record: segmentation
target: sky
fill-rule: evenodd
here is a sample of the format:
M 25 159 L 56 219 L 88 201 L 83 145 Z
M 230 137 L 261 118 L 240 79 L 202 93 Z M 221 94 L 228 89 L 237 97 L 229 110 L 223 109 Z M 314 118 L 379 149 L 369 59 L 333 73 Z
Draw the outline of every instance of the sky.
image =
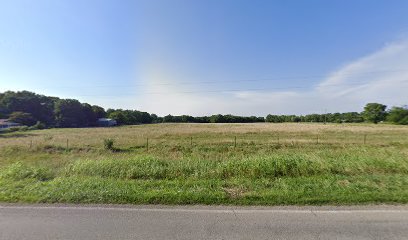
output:
M 378 102 L 391 106 L 408 105 L 408 0 L 330 0 L 312 0 L 308 1 L 286 0 L 91 0 L 0 0 L 0 92 L 27 90 L 41 94 L 75 99 L 109 108 L 133 109 L 157 114 L 162 116 L 187 114 L 195 116 L 218 114 L 254 115 L 263 116 L 270 114 L 298 114 L 359 111 L 369 102 Z

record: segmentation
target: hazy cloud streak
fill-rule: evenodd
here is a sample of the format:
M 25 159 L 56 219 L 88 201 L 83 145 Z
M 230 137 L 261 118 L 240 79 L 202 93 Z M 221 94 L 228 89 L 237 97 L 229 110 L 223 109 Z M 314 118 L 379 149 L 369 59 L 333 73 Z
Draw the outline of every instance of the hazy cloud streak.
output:
M 173 114 L 208 115 L 217 113 L 246 115 L 289 114 L 323 113 L 326 109 L 331 112 L 360 111 L 366 102 L 378 102 L 390 105 L 400 105 L 408 103 L 408 40 L 389 44 L 381 49 L 369 55 L 352 61 L 330 74 L 314 88 L 303 91 L 249 91 L 206 93 L 206 92 L 190 94 L 179 94 L 187 89 L 181 86 L 152 85 L 149 89 L 153 89 L 158 92 L 167 92 L 170 94 L 145 95 L 141 100 L 141 109 L 162 115 Z M 169 82 L 169 79 L 151 75 L 146 77 L 153 79 L 149 82 L 156 84 L 161 81 Z M 199 92 L 200 89 L 193 89 Z

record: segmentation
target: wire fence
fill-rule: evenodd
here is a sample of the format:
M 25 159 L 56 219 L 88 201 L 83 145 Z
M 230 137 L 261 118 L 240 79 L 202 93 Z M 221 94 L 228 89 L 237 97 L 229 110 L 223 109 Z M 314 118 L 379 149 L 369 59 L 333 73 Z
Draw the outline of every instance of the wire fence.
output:
M 188 147 L 192 148 L 201 147 L 212 147 L 227 146 L 232 148 L 249 147 L 253 146 L 264 147 L 275 145 L 289 146 L 326 145 L 350 145 L 385 146 L 395 144 L 408 144 L 408 136 L 404 137 L 400 135 L 370 134 L 365 133 L 351 134 L 295 134 L 297 133 L 289 134 L 280 134 L 260 135 L 254 134 L 232 135 L 217 134 L 202 136 L 180 136 L 180 135 L 160 137 L 138 136 L 134 138 L 123 138 L 116 136 L 111 137 L 114 141 L 115 147 L 119 148 L 142 149 L 149 151 L 159 148 L 168 147 Z M 62 148 L 70 149 L 71 148 L 103 148 L 103 139 L 94 140 L 91 144 L 77 139 L 59 137 L 58 139 L 30 139 L 25 145 L 31 149 L 37 146 L 52 145 Z

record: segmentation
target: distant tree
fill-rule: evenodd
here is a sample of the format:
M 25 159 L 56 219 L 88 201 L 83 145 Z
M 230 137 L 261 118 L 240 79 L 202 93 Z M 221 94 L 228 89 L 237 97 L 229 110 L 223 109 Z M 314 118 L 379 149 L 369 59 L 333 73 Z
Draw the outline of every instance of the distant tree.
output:
M 138 113 L 137 114 L 139 118 L 137 119 L 138 121 L 138 123 L 146 124 L 154 122 L 153 121 L 153 120 L 152 116 L 148 113 L 146 112 L 134 111 Z
M 48 125 L 52 125 L 54 121 L 54 113 L 53 115 L 54 107 L 54 103 L 57 98 L 43 96 L 27 91 L 16 92 L 8 91 L 0 95 L 0 110 L 4 115 L 4 113 L 9 114 L 13 112 L 19 112 L 30 113 L 36 121 L 40 121 Z
M 341 115 L 342 121 L 349 123 L 356 123 L 363 122 L 364 120 L 360 113 L 356 112 L 348 112 L 346 113 L 342 113 Z
M 96 105 L 93 105 L 92 107 L 92 111 L 93 111 L 96 117 L 96 118 L 100 119 L 98 118 L 104 118 L 108 115 L 107 114 L 104 109 L 104 108 L 101 107 Z
M 119 123 L 117 124 L 125 125 L 146 124 L 154 122 L 152 121 L 157 121 L 158 118 L 157 115 L 152 114 L 152 115 L 146 112 L 143 112 L 135 110 L 129 110 L 115 109 L 117 110 L 112 109 L 108 109 L 107 112 L 107 116 L 110 118 L 114 119 Z
M 304 121 L 307 122 L 324 122 L 321 120 L 325 118 L 323 117 L 322 119 L 321 115 L 317 114 L 310 114 L 308 115 L 307 115 L 304 117 Z
M 223 115 L 219 114 L 217 115 L 212 115 L 210 118 L 210 122 L 213 123 L 221 123 L 225 122 L 225 119 Z
M 36 120 L 34 119 L 30 113 L 18 112 L 14 112 L 9 115 L 9 119 L 8 120 L 12 122 L 19 123 L 24 125 L 31 126 L 35 124 L 36 124 Z
M 150 114 L 150 117 L 152 121 L 152 123 L 159 123 L 160 121 L 159 122 L 159 117 L 155 114 Z
M 266 118 L 253 116 L 237 116 L 229 114 L 225 115 L 217 114 L 218 115 L 195 117 L 186 115 L 158 117 L 156 114 L 152 114 L 135 110 L 109 109 L 106 111 L 101 107 L 95 105 L 92 106 L 86 103 L 81 103 L 77 100 L 71 99 L 61 99 L 54 97 L 45 96 L 26 91 L 16 92 L 8 91 L 0 94 L 0 118 L 9 118 L 13 121 L 28 125 L 32 125 L 37 122 L 42 125 L 61 127 L 80 127 L 93 126 L 98 118 L 108 117 L 114 119 L 120 124 L 124 125 L 153 123 L 164 122 L 183 122 L 206 123 L 237 123 L 268 122 L 334 122 L 339 123 L 346 122 L 355 123 L 365 121 L 377 123 L 386 119 L 391 122 L 399 124 L 407 124 L 408 120 L 407 114 L 408 110 L 407 107 L 395 107 L 386 113 L 386 106 L 378 103 L 370 103 L 366 105 L 362 113 L 353 112 L 337 113 L 299 115 L 273 115 L 269 114 Z M 38 128 L 33 126 L 30 128 Z
M 408 125 L 408 106 L 404 106 L 406 107 L 393 107 L 389 112 L 387 118 L 388 121 L 392 122 L 397 124 Z
M 279 123 L 282 122 L 282 118 L 281 120 L 280 116 L 276 115 L 273 115 L 269 114 L 268 116 L 267 114 L 266 121 L 267 122 Z
M 4 104 L 3 99 L 5 94 L 4 93 L 0 93 L 0 119 L 3 118 L 5 118 L 7 114 L 7 110 L 5 105 Z
M 181 118 L 181 122 L 187 123 L 191 123 L 194 122 L 194 117 L 186 115 L 182 115 Z
M 386 105 L 381 104 L 377 103 L 368 103 L 364 108 L 364 110 L 362 114 L 364 118 L 366 121 L 375 123 L 375 124 L 381 121 L 385 120 L 386 116 Z
M 55 102 L 55 111 L 56 125 L 59 127 L 82 127 L 86 126 L 87 122 L 86 116 L 84 114 L 83 110 L 83 106 L 78 100 L 70 99 L 61 99 Z
M 163 123 L 174 122 L 174 117 L 173 116 L 169 114 L 170 115 L 166 115 L 163 119 Z
M 108 109 L 108 116 L 107 114 L 108 118 L 110 118 L 116 120 L 118 125 L 122 125 L 127 123 L 126 122 L 127 120 L 125 115 L 122 110 L 117 110 L 109 111 Z
M 195 122 L 200 123 L 209 123 L 210 121 L 210 117 L 206 116 L 202 116 L 204 117 L 196 117 L 194 118 Z
M 263 117 L 257 117 L 257 122 L 265 122 L 265 118 Z
M 297 116 L 295 116 L 292 118 L 292 122 L 301 122 L 301 117 Z
M 106 110 L 106 115 L 108 118 L 110 114 L 116 110 L 114 109 L 109 108 L 109 109 Z
M 82 104 L 82 108 L 81 110 L 82 114 L 81 118 L 83 118 L 83 126 L 87 127 L 90 126 L 96 126 L 97 118 L 96 114 L 93 110 L 93 108 L 90 104 L 84 103 Z

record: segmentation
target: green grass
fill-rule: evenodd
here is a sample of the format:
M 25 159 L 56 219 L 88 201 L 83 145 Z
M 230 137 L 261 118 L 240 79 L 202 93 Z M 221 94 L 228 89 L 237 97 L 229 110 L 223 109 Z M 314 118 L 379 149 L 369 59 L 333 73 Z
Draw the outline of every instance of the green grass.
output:
M 0 135 L 0 201 L 9 202 L 84 203 L 181 204 L 294 205 L 394 203 L 408 203 L 408 128 L 403 126 L 376 125 L 268 124 L 166 124 L 100 129 L 56 129 Z M 115 150 L 104 149 L 103 139 L 115 139 Z M 366 144 L 360 140 L 362 135 L 367 135 Z M 144 145 L 149 136 L 149 151 Z M 65 139 L 70 139 L 67 148 Z M 237 146 L 233 143 L 237 135 Z M 318 133 L 319 143 L 315 140 Z

